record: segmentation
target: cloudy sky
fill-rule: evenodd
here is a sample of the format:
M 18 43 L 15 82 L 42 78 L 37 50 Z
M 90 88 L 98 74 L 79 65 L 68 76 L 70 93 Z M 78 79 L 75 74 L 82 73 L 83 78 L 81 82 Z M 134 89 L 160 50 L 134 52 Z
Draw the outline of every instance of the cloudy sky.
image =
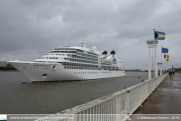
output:
M 175 66 L 181 66 L 181 35 L 181 1 L 177 0 L 103 0 L 0 0 L 0 61 L 8 61 L 10 50 L 13 52 L 13 60 L 18 59 L 16 60 L 32 61 L 44 54 L 48 51 L 60 46 L 60 42 L 63 45 L 71 45 L 80 46 L 80 42 L 84 39 L 89 43 L 87 47 L 91 48 L 96 45 L 98 51 L 102 52 L 105 50 L 109 51 L 115 50 L 118 57 L 122 60 L 123 64 L 126 69 L 134 69 L 136 68 L 145 70 L 148 69 L 148 48 L 146 42 L 148 40 L 153 40 L 154 36 L 153 29 L 167 33 L 166 34 L 166 39 L 162 41 L 160 40 L 157 48 L 158 56 L 157 56 L 159 63 L 161 60 L 161 46 L 169 49 L 170 61 L 164 64 L 164 68 L 171 67 L 172 63 Z

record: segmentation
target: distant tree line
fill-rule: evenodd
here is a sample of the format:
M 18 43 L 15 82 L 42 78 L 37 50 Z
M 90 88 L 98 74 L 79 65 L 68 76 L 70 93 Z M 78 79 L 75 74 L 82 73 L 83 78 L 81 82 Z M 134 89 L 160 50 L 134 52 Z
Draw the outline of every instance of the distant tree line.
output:
M 174 71 L 178 72 L 181 72 L 181 68 L 178 68 Z
M 16 70 L 14 67 L 9 64 L 8 64 L 4 67 L 0 66 L 0 70 Z

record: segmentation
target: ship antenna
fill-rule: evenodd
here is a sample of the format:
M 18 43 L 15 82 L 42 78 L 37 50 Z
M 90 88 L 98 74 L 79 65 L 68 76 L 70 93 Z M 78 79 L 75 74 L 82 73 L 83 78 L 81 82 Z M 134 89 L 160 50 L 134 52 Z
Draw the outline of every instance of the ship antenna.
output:
M 10 60 L 11 62 L 11 57 L 12 53 L 10 50 Z
M 61 41 L 60 43 L 60 47 L 62 47 Z
M 86 41 L 83 40 L 81 43 L 81 46 L 85 48 L 86 48 L 86 43 L 87 45 Z

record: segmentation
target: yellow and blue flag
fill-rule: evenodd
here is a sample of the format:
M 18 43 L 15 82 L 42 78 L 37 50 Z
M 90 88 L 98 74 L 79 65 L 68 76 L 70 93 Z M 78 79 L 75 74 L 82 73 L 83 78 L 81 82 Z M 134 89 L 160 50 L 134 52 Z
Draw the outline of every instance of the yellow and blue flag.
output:
M 165 38 L 165 33 L 163 32 L 155 31 L 155 40 L 164 40 Z

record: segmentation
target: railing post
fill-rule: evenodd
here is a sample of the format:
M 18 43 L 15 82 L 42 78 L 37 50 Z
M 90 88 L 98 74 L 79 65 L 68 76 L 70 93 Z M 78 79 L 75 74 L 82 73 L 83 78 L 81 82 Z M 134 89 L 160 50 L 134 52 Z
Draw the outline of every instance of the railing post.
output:
M 77 121 L 77 114 L 74 114 L 73 117 L 72 121 Z
M 95 107 L 92 108 L 93 110 L 92 120 L 93 119 L 92 121 L 96 121 L 94 120 L 95 116 Z
M 127 91 L 127 113 L 128 117 L 127 120 L 131 120 L 130 117 L 130 91 Z
M 120 97 L 122 96 L 118 95 L 116 98 L 116 114 L 115 112 L 116 116 L 116 121 L 120 121 L 120 116 L 119 116 L 121 113 L 121 101 Z
M 90 117 L 90 121 L 92 120 L 92 116 L 93 112 L 92 114 L 92 108 L 90 108 L 90 114 L 89 112 Z
M 121 112 L 121 103 L 120 96 L 119 96 L 117 97 L 116 98 L 116 114 L 120 114 Z

